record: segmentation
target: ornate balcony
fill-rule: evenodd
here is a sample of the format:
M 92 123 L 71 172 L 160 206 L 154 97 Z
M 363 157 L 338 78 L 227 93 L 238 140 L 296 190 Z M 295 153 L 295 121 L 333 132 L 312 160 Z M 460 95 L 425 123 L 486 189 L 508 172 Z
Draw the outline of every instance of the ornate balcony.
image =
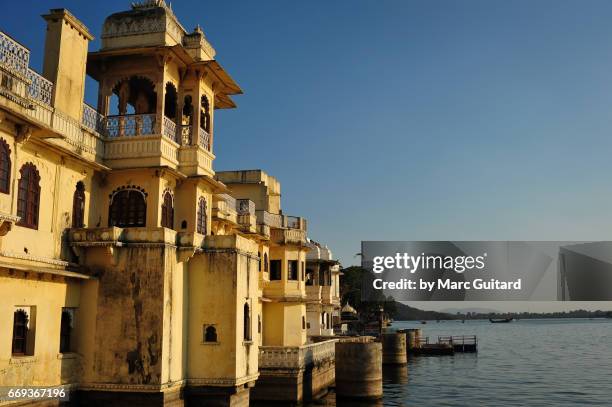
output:
M 5 68 L 14 74 L 23 78 L 26 78 L 28 74 L 30 51 L 6 34 L 0 31 L 0 64 Z
M 263 210 L 257 210 L 257 216 L 258 224 L 263 224 L 268 226 L 272 228 L 279 228 L 300 229 L 305 231 L 307 228 L 307 224 L 306 219 L 300 217 L 290 216 L 278 214 L 273 214 Z
M 238 223 L 237 217 L 236 206 L 236 200 L 231 196 L 227 194 L 216 194 L 214 197 L 214 201 L 213 206 L 212 215 L 216 220 L 221 221 L 226 221 L 234 224 Z
M 270 230 L 270 240 L 275 243 L 281 245 L 292 244 L 290 245 L 306 246 L 306 231 L 299 229 L 277 229 L 275 228 Z
M 243 232 L 248 233 L 257 233 L 257 221 L 255 207 L 255 203 L 248 199 L 240 199 L 236 201 L 237 206 L 238 218 L 238 222 L 242 228 Z

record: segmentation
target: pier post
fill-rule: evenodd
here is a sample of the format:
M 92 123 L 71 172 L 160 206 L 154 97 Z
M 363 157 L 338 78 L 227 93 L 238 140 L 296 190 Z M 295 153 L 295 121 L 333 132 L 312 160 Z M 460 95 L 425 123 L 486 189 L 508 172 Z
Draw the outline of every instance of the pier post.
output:
M 381 398 L 383 394 L 383 389 L 382 382 L 383 378 L 382 369 L 382 360 L 383 354 L 381 342 L 337 342 L 335 346 L 336 392 L 338 398 L 375 399 Z
M 420 347 L 421 329 L 419 328 L 414 328 L 410 329 L 404 329 L 397 332 L 405 333 L 406 335 L 407 349 L 409 353 L 412 350 Z
M 406 334 L 399 332 L 393 333 L 386 333 L 381 336 L 382 347 L 383 351 L 383 364 L 388 365 L 403 365 L 407 363 Z

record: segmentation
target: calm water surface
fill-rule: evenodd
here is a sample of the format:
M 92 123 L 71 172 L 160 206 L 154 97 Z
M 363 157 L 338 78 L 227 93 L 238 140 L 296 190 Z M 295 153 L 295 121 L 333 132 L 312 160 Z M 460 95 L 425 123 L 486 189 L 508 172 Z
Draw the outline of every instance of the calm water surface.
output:
M 425 325 L 415 322 L 395 322 L 393 328 L 398 329 L 417 327 L 423 329 L 423 335 L 436 342 L 438 335 L 478 335 L 478 354 L 457 354 L 453 356 L 427 357 L 412 357 L 406 370 L 384 371 L 384 406 L 567 406 L 612 406 L 612 319 L 556 319 L 551 320 L 522 320 L 504 324 L 492 324 L 487 321 L 468 321 L 464 324 L 459 321 L 429 322 Z M 321 404 L 330 406 L 336 404 L 332 397 Z M 338 406 L 353 405 L 338 402 Z

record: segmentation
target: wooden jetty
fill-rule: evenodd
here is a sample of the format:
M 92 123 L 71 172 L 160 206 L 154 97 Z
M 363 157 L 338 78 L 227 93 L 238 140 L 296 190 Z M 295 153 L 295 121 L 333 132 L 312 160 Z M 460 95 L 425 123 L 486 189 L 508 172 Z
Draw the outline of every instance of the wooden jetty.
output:
M 463 335 L 461 336 L 438 336 L 437 343 L 430 343 L 429 337 L 421 338 L 420 340 L 419 347 L 408 349 L 409 353 L 416 355 L 432 356 L 453 355 L 456 353 L 477 353 L 477 335 Z
M 463 335 L 459 336 L 438 336 L 438 343 L 444 343 L 448 344 L 452 346 L 455 352 L 469 353 L 473 353 L 477 352 L 477 339 L 476 335 Z

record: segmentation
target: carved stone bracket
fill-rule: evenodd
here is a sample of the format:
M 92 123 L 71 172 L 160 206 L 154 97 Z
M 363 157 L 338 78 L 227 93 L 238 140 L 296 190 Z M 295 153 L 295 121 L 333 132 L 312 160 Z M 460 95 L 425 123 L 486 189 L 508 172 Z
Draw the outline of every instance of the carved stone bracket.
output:
M 32 129 L 30 126 L 23 124 L 19 124 L 17 125 L 16 126 L 16 133 L 15 141 L 19 143 L 24 143 L 28 141 L 32 134 Z
M 14 224 L 18 222 L 21 218 L 18 216 L 16 216 L 0 212 L 0 237 L 6 235 L 12 228 Z

